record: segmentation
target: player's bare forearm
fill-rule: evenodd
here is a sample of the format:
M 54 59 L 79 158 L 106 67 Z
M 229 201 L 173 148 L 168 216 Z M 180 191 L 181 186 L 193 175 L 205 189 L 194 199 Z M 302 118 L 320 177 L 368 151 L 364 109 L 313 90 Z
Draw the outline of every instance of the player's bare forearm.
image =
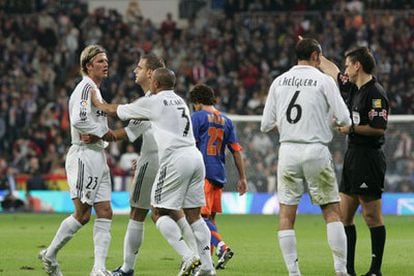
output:
M 86 144 L 92 144 L 98 142 L 101 138 L 95 135 L 91 134 L 80 134 L 80 140 L 84 142 Z
M 384 135 L 385 131 L 384 129 L 378 128 L 374 128 L 369 125 L 354 125 L 353 128 L 353 132 L 357 134 L 368 136 L 379 136 Z M 345 134 L 350 134 L 348 133 L 352 132 L 352 126 L 346 126 L 344 127 L 338 127 L 337 130 L 342 133 Z
M 115 141 L 123 140 L 128 137 L 127 136 L 126 132 L 124 128 L 119 129 L 115 130 L 114 129 L 113 133 Z
M 237 190 L 239 194 L 239 196 L 244 195 L 247 191 L 248 190 L 247 185 L 247 179 L 243 178 L 245 179 L 240 179 L 238 182 L 237 186 Z
M 99 103 L 101 104 L 95 106 L 97 107 L 97 108 L 103 111 L 109 115 L 115 117 L 117 114 L 117 109 L 118 105 L 116 104 Z
M 331 61 L 324 56 L 321 56 L 321 62 L 319 66 L 319 69 L 326 74 L 330 76 L 336 81 L 337 81 L 337 77 L 340 72 L 339 68 Z
M 246 193 L 247 191 L 247 180 L 245 170 L 244 163 L 242 155 L 240 151 L 235 151 L 234 153 L 233 151 L 233 156 L 237 170 L 238 170 L 239 178 L 238 184 L 237 185 L 237 189 L 239 193 L 239 195 L 242 195 Z
M 124 138 L 120 138 L 118 139 L 117 135 L 119 135 L 121 137 L 123 135 L 116 132 L 120 130 L 114 131 L 110 130 L 101 137 L 91 134 L 80 134 L 80 139 L 86 144 L 92 144 L 97 142 L 102 139 L 102 140 L 110 142 L 114 141 L 123 139 Z
M 98 97 L 95 90 L 93 88 L 91 91 L 91 100 L 94 106 L 99 109 L 111 116 L 116 116 L 117 112 L 117 109 L 118 105 L 116 104 L 109 104 L 102 100 L 98 98 Z
M 116 141 L 116 136 L 114 135 L 114 131 L 113 131 L 109 129 L 107 133 L 105 134 L 103 134 L 105 135 L 101 138 L 105 141 L 111 142 Z

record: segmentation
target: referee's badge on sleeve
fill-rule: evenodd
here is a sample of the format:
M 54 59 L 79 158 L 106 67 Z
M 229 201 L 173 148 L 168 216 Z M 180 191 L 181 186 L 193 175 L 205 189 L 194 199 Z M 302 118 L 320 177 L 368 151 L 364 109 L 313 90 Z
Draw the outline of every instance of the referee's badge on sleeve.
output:
M 382 104 L 381 99 L 372 99 L 372 108 L 376 109 L 377 108 L 381 108 L 382 106 Z
M 360 123 L 360 116 L 359 112 L 353 111 L 352 114 L 353 122 L 356 126 L 357 125 Z

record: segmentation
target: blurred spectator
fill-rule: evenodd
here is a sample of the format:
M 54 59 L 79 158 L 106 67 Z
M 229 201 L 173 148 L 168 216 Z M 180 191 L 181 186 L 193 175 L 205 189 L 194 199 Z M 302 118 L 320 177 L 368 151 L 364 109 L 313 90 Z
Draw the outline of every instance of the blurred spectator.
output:
M 129 175 L 134 172 L 133 171 L 132 168 L 133 168 L 133 164 L 138 160 L 139 156 L 136 152 L 136 151 L 133 145 L 132 144 L 128 144 L 126 148 L 126 152 L 122 154 L 120 160 L 119 164 L 122 170 L 128 175 Z
M 174 35 L 176 31 L 176 22 L 173 20 L 172 15 L 171 13 L 167 13 L 166 16 L 165 20 L 161 22 L 161 28 L 160 30 L 162 35 Z
M 125 20 L 126 23 L 131 26 L 140 22 L 143 18 L 141 9 L 138 1 L 130 1 L 128 5 L 128 7 L 126 11 Z
M 29 161 L 28 167 L 28 171 L 27 172 L 29 176 L 27 182 L 27 191 L 40 190 L 46 190 L 47 188 L 44 180 L 42 175 L 40 171 L 40 167 L 39 160 L 37 157 L 31 157 Z
M 8 193 L 3 199 L 2 203 L 1 201 L 1 206 L 4 212 L 9 212 L 24 211 L 25 209 L 25 205 L 24 201 L 17 197 L 13 194 L 12 193 Z
M 407 171 L 408 164 L 409 158 L 413 158 L 412 154 L 413 150 L 412 149 L 413 143 L 412 139 L 410 135 L 407 131 L 403 131 L 400 136 L 399 139 L 396 150 L 394 152 L 393 157 L 395 164 L 397 173 L 402 173 L 406 171 Z

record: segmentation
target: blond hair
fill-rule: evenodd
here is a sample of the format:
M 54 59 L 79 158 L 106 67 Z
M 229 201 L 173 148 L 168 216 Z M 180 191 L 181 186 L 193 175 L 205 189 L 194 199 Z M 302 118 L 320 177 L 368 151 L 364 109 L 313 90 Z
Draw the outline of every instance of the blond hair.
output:
M 89 45 L 83 50 L 80 56 L 80 64 L 81 68 L 80 70 L 82 75 L 88 75 L 87 68 L 87 64 L 92 61 L 93 58 L 100 53 L 106 53 L 106 51 L 102 46 L 98 45 Z

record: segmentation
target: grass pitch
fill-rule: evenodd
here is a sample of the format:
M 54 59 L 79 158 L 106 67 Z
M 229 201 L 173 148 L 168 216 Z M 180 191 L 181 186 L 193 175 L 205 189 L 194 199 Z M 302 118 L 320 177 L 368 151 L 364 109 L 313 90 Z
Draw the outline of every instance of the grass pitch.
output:
M 277 238 L 277 217 L 266 215 L 220 215 L 218 219 L 219 230 L 227 243 L 234 250 L 235 254 L 225 270 L 219 270 L 217 275 L 287 275 L 283 260 L 279 248 Z M 68 214 L 0 214 L 0 275 L 47 275 L 42 271 L 41 264 L 37 259 L 37 255 L 40 250 L 49 244 L 61 222 Z M 313 215 L 299 215 L 296 224 L 296 232 L 300 267 L 303 275 L 334 276 L 332 259 L 326 240 L 326 229 L 321 216 Z M 405 217 L 387 216 L 385 220 L 387 228 L 387 239 L 382 273 L 387 276 L 414 276 L 414 217 Z M 137 262 L 135 275 L 176 275 L 179 269 L 180 259 L 161 236 L 150 219 L 148 218 L 145 227 L 145 238 Z M 82 228 L 68 244 L 60 251 L 58 258 L 64 275 L 88 275 L 93 265 L 92 220 L 89 224 Z M 112 269 L 122 264 L 123 247 L 123 238 L 128 220 L 127 216 L 114 215 L 112 227 L 112 239 L 107 262 L 107 268 Z M 368 270 L 370 259 L 370 240 L 369 231 L 359 215 L 356 221 L 358 234 L 356 267 L 358 274 L 364 273 Z

